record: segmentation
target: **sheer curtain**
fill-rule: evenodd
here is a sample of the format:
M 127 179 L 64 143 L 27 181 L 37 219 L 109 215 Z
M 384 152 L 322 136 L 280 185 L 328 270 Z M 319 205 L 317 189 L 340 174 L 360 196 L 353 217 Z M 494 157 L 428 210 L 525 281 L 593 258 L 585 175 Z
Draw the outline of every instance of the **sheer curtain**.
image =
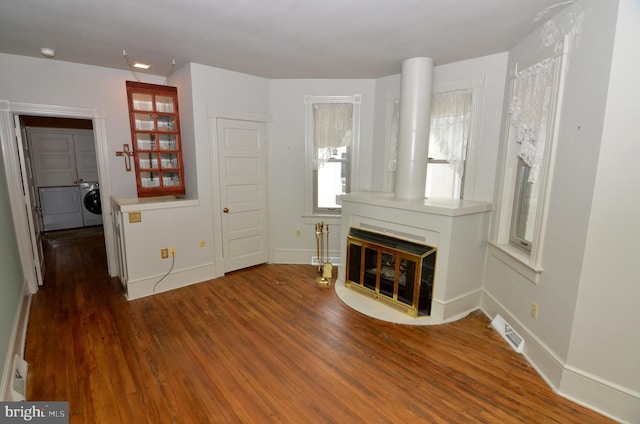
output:
M 448 162 L 449 166 L 460 181 L 464 171 L 464 166 L 469 138 L 472 109 L 472 90 L 462 90 L 448 91 L 434 94 L 432 99 L 429 144 L 429 154 L 432 158 Z M 400 113 L 398 102 L 394 102 L 392 112 L 389 136 L 389 155 L 388 172 L 394 172 L 396 164 Z M 455 192 L 460 193 L 459 187 Z
M 321 168 L 325 162 L 329 160 L 336 149 L 342 147 L 349 147 L 352 141 L 353 117 L 353 103 L 313 103 L 314 134 L 313 166 L 315 170 Z
M 450 166 L 459 177 L 463 174 L 470 128 L 472 91 L 466 90 L 440 93 L 434 95 L 432 99 L 429 150 L 431 157 L 448 161 Z
M 550 110 L 557 71 L 558 58 L 548 58 L 516 74 L 515 83 L 510 109 L 511 123 L 516 129 L 516 140 L 520 145 L 518 156 L 531 168 L 528 181 L 534 184 L 538 179 L 543 160 L 550 115 Z

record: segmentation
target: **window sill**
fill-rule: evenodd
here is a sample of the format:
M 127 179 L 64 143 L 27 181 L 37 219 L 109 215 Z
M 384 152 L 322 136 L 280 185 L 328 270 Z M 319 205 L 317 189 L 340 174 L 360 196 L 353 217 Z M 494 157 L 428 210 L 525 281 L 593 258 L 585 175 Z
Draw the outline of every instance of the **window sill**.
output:
M 516 247 L 506 244 L 500 244 L 490 241 L 489 242 L 489 253 L 497 259 L 523 276 L 533 283 L 537 284 L 544 269 L 532 264 L 529 255 Z

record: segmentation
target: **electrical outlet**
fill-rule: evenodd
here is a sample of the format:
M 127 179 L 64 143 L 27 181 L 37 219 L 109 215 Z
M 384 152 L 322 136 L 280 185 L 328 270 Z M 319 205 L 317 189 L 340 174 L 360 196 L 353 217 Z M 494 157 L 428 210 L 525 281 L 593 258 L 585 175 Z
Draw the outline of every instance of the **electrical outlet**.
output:
M 531 307 L 530 314 L 532 318 L 537 319 L 538 315 L 538 304 L 534 302 L 532 302 Z
M 169 249 L 169 254 L 173 257 L 177 256 L 176 255 L 176 249 L 177 248 L 173 247 Z
M 161 251 L 161 258 L 163 259 L 167 259 L 169 256 L 169 252 L 167 248 L 162 248 Z

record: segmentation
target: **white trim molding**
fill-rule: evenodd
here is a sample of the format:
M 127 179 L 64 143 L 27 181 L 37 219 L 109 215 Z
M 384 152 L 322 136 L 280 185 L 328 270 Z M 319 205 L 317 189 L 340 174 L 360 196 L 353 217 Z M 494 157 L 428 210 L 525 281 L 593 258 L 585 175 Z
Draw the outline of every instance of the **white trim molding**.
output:
M 16 355 L 24 359 L 24 351 L 32 297 L 26 279 L 23 282 L 23 293 L 16 312 L 13 323 L 2 374 L 0 382 L 0 401 L 8 401 L 13 400 L 12 388 L 11 385 L 13 374 L 15 358 Z
M 532 282 L 537 283 L 543 270 L 543 252 L 556 153 L 561 116 L 569 45 L 567 35 L 564 42 L 538 53 L 535 59 L 529 58 L 534 63 L 540 58 L 559 57 L 559 65 L 556 69 L 553 97 L 547 133 L 548 139 L 545 148 L 539 179 L 540 187 L 539 199 L 535 212 L 535 221 L 530 252 L 525 252 L 510 245 L 511 228 L 518 157 L 516 153 L 519 148 L 515 138 L 509 116 L 505 117 L 498 163 L 498 174 L 495 207 L 495 219 L 489 240 L 496 257 L 506 264 L 525 276 Z M 515 77 L 519 67 L 527 68 L 521 63 L 515 63 L 510 71 L 511 78 L 508 95 L 509 99 L 515 87 Z
M 111 195 L 111 180 L 109 170 L 105 115 L 102 109 L 94 108 L 85 108 L 12 102 L 8 100 L 0 99 L 0 136 L 13 218 L 18 242 L 18 247 L 23 271 L 31 293 L 35 293 L 38 289 L 33 256 L 30 243 L 31 238 L 28 221 L 23 209 L 24 200 L 23 196 L 21 171 L 19 167 L 20 157 L 16 141 L 16 130 L 13 119 L 13 115 L 25 115 L 92 119 L 96 150 L 96 154 L 100 184 L 101 199 L 109 199 Z M 109 276 L 117 276 L 117 267 L 113 229 L 110 217 L 111 213 L 110 202 L 103 200 L 103 221 Z
M 640 394 L 577 368 L 568 363 L 559 356 L 503 305 L 487 292 L 483 291 L 481 310 L 491 319 L 498 313 L 522 336 L 525 341 L 523 355 L 530 364 L 551 388 L 557 394 L 594 411 L 620 422 L 635 422 L 631 417 L 637 418 L 640 410 Z M 623 411 L 624 416 L 613 416 L 605 411 Z

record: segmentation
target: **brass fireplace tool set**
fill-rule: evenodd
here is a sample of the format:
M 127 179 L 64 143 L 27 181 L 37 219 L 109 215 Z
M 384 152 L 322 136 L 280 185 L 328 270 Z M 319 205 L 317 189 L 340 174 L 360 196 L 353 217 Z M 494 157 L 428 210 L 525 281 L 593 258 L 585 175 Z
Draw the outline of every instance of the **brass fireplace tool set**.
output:
M 329 231 L 328 224 L 321 222 L 316 224 L 316 230 L 317 252 L 318 274 L 320 275 L 316 280 L 316 285 L 323 287 L 330 287 L 332 276 L 332 265 L 329 259 Z

